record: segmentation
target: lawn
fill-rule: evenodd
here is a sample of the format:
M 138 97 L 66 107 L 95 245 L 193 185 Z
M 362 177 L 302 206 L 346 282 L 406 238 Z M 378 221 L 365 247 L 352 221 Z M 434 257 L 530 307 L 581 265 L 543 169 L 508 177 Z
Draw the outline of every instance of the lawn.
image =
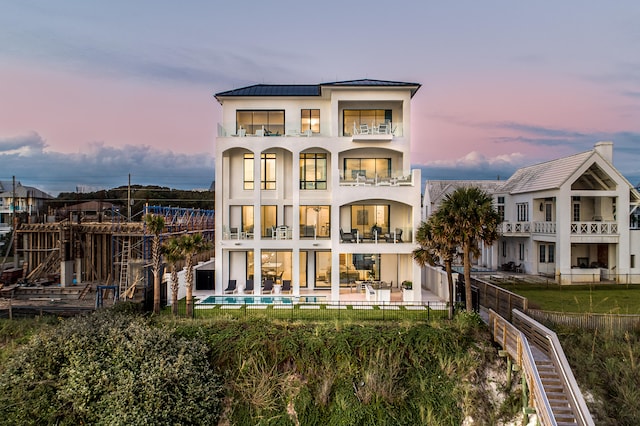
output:
M 512 284 L 502 283 L 501 287 L 523 296 L 529 300 L 529 307 L 533 309 L 541 309 L 549 311 L 585 313 L 633 314 L 640 315 L 640 285 L 601 284 L 591 285 L 566 285 L 562 286 L 555 284 L 542 285 L 518 283 Z

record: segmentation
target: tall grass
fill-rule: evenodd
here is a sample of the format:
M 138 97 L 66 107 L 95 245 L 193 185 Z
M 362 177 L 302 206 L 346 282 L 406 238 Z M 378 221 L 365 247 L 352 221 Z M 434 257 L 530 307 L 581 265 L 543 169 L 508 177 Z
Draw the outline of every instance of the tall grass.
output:
M 562 327 L 557 332 L 578 382 L 587 395 L 586 399 L 590 410 L 598 425 L 640 425 L 640 390 L 638 386 L 640 382 L 640 331 L 620 333 L 591 331 Z
M 497 361 L 495 348 L 486 343 L 490 341 L 486 331 L 476 320 L 462 318 L 458 321 L 437 323 L 432 326 L 414 322 L 357 324 L 342 321 L 330 322 L 295 322 L 260 319 L 244 320 L 171 320 L 178 334 L 185 336 L 197 335 L 206 340 L 211 350 L 213 365 L 227 377 L 228 408 L 224 421 L 228 424 L 288 425 L 293 424 L 362 425 L 410 425 L 421 424 L 460 425 L 468 415 L 481 424 L 493 424 L 499 416 L 511 417 L 515 411 L 491 405 L 482 373 L 488 363 Z

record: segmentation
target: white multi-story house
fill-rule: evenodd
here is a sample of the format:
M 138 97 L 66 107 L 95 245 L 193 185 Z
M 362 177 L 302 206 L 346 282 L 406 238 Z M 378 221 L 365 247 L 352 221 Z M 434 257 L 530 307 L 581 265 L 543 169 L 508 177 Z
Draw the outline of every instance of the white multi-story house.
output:
M 519 272 L 553 277 L 561 283 L 612 281 L 624 283 L 640 281 L 640 231 L 637 217 L 640 194 L 613 166 L 613 142 L 599 142 L 589 151 L 519 169 L 506 181 L 487 191 L 493 195 L 496 207 L 503 220 L 500 226 L 500 239 L 491 247 L 482 247 L 482 255 L 477 261 L 479 266 L 500 269 L 507 265 Z M 426 200 L 436 199 L 443 184 L 431 185 L 427 184 Z M 489 186 L 495 185 L 495 181 L 491 181 Z
M 421 176 L 419 170 L 411 170 L 410 147 L 411 100 L 421 85 L 414 83 L 371 80 L 355 80 L 311 85 L 274 85 L 260 84 L 218 93 L 214 96 L 222 106 L 222 118 L 216 139 L 215 220 L 216 229 L 215 266 L 215 294 L 221 294 L 230 280 L 235 280 L 241 293 L 248 283 L 254 283 L 254 294 L 261 294 L 261 283 L 268 278 L 280 285 L 291 282 L 293 296 L 324 293 L 328 300 L 338 301 L 346 293 L 352 292 L 356 281 L 373 280 L 392 283 L 395 289 L 404 281 L 416 283 L 410 292 L 405 292 L 405 300 L 420 301 L 420 268 L 411 260 L 416 228 L 420 224 Z
M 44 202 L 53 198 L 53 197 L 46 193 L 36 188 L 28 186 L 24 186 L 19 182 L 15 182 L 15 190 L 13 181 L 0 181 L 0 235 L 10 232 L 12 226 L 11 221 L 15 209 L 15 214 L 26 215 L 29 217 L 44 214 L 43 210 Z

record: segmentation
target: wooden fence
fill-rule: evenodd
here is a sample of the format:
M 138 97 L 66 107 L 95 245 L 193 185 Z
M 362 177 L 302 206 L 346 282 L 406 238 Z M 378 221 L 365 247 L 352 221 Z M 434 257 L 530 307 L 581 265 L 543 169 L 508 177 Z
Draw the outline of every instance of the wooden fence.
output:
M 619 332 L 640 330 L 640 315 L 607 314 L 587 313 L 578 313 L 556 312 L 530 309 L 525 312 L 539 322 L 592 330 L 599 330 L 609 332 Z
M 471 277 L 472 286 L 478 289 L 479 304 L 487 309 L 491 309 L 511 322 L 512 309 L 516 309 L 523 312 L 528 312 L 528 299 L 485 281 L 476 277 Z

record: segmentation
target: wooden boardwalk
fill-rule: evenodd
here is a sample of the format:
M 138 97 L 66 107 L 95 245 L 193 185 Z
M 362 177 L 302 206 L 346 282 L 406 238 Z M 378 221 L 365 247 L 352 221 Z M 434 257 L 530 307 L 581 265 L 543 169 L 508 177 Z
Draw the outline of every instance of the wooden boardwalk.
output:
M 528 406 L 534 408 L 537 415 L 539 424 L 568 426 L 573 425 L 594 425 L 594 423 L 555 333 L 518 311 L 513 311 L 513 324 L 491 309 L 488 314 L 488 323 L 494 339 L 521 368 L 527 383 L 529 394 Z

